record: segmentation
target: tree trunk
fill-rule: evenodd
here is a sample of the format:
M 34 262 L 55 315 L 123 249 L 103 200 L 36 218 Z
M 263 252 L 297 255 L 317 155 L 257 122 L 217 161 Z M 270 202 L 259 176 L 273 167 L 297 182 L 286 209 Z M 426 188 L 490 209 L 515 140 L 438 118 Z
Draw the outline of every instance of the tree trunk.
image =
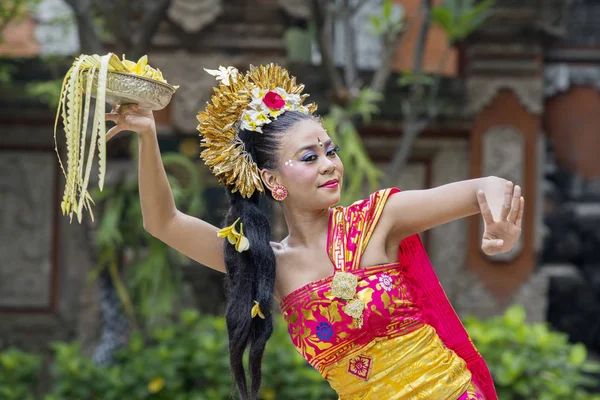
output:
M 391 161 L 388 165 L 387 174 L 387 184 L 390 185 L 407 163 L 415 140 L 420 135 L 427 125 L 429 121 L 419 119 L 420 104 L 423 100 L 423 94 L 425 89 L 422 84 L 416 83 L 411 86 L 411 92 L 407 101 L 403 108 L 403 122 L 402 137 L 399 141 Z M 423 12 L 423 20 L 420 28 L 414 55 L 413 66 L 413 73 L 417 74 L 421 72 L 426 43 L 430 29 L 430 18 L 432 4 L 432 0 L 422 0 L 421 4 L 421 8 Z
M 103 54 L 105 50 L 103 45 L 96 34 L 93 19 L 92 4 L 92 0 L 66 0 L 73 10 L 76 20 L 80 43 L 80 49 L 83 54 Z
M 426 125 L 426 122 L 418 119 L 415 112 L 413 111 L 403 116 L 403 122 L 402 135 L 396 148 L 396 150 L 388 166 L 386 177 L 386 187 L 397 185 L 396 180 L 402 170 L 406 165 L 410 156 L 414 142 L 424 129 Z

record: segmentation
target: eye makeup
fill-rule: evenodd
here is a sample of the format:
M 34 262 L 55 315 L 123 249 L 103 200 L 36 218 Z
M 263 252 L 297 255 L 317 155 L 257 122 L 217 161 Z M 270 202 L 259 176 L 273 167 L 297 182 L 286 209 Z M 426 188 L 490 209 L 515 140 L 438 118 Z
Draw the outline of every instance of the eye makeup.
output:
M 318 154 L 313 151 L 309 151 L 306 153 L 301 155 L 299 159 L 299 161 L 304 162 L 308 162 L 316 160 L 318 158 Z M 339 146 L 336 146 L 329 142 L 329 146 L 326 151 L 326 156 L 330 157 L 335 155 L 339 152 L 340 148 Z M 289 162 L 291 166 L 291 159 Z
M 297 157 L 303 152 L 308 150 L 312 151 L 312 154 L 316 156 L 316 152 L 318 151 L 318 147 L 315 145 L 308 145 L 310 146 L 305 146 L 301 148 L 296 152 L 292 158 L 296 158 Z M 333 143 L 334 142 L 330 139 L 323 143 L 322 144 L 326 147 L 330 147 Z M 306 156 L 305 154 L 301 159 Z

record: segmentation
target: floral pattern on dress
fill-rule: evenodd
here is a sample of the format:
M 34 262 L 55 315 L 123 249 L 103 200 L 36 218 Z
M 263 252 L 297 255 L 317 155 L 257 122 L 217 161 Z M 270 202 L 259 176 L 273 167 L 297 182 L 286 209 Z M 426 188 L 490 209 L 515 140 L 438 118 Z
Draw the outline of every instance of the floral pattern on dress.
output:
M 372 368 L 372 358 L 365 356 L 361 355 L 350 359 L 348 369 L 349 373 L 363 379 L 368 379 L 370 373 Z
M 316 328 L 316 334 L 321 340 L 326 341 L 330 339 L 333 335 L 334 333 L 332 325 L 328 322 L 321 322 Z
M 384 290 L 388 292 L 392 290 L 393 286 L 393 282 L 392 278 L 388 275 L 384 273 L 381 273 L 379 277 L 379 282 L 381 286 Z

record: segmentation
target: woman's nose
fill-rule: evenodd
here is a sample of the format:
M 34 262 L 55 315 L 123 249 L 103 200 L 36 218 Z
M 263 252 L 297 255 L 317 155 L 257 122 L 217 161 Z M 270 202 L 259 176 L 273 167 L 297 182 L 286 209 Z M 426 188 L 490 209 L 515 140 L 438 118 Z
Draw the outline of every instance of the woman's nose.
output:
M 333 171 L 336 167 L 334 162 L 328 158 L 325 158 L 324 161 L 322 161 L 320 168 L 320 172 L 323 174 Z

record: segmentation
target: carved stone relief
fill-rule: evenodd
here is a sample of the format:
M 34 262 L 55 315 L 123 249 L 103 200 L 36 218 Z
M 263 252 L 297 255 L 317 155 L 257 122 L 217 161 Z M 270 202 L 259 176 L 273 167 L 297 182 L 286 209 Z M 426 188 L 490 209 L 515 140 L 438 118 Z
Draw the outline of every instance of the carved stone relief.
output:
M 505 89 L 509 89 L 513 91 L 522 105 L 532 114 L 541 114 L 543 110 L 543 89 L 541 79 L 537 79 L 532 77 L 519 78 L 511 77 L 471 77 L 467 82 L 468 99 L 467 112 L 470 115 L 474 115 L 480 112 L 486 106 L 491 103 L 500 90 Z
M 294 18 L 307 20 L 311 17 L 311 13 L 310 4 L 308 0 L 277 0 L 278 5 L 283 9 L 283 11 Z
M 487 130 L 483 135 L 483 176 L 499 176 L 509 180 L 517 184 L 524 185 L 524 171 L 525 139 L 521 133 L 511 126 L 494 126 Z M 488 257 L 492 260 L 497 261 L 513 261 L 521 251 L 523 244 L 522 236 L 511 251 L 497 255 Z M 483 235 L 484 229 L 484 224 L 482 219 L 480 226 L 480 230 Z M 499 218 L 499 215 L 494 215 L 494 218 Z
M 176 24 L 187 33 L 192 34 L 198 32 L 211 23 L 222 13 L 222 0 L 172 0 L 167 12 L 169 19 Z
M 548 98 L 569 90 L 571 86 L 577 85 L 581 85 L 594 87 L 600 91 L 600 67 L 594 66 L 578 66 L 563 64 L 556 64 L 554 65 L 547 65 L 544 69 L 544 96 Z
M 53 272 L 53 225 L 55 210 L 55 194 L 54 185 L 56 170 L 56 155 L 50 152 L 12 151 L 2 150 L 0 158 L 0 202 L 1 206 L 0 211 L 0 308 L 48 308 L 51 304 Z

